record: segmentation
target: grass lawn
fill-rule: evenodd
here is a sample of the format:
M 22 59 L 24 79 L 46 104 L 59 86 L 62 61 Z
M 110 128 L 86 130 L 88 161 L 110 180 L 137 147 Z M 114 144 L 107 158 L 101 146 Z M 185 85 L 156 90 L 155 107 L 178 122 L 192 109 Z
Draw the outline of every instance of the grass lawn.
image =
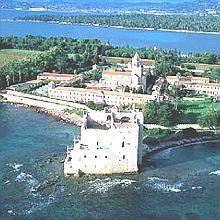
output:
M 108 61 L 108 62 L 113 63 L 123 63 L 127 64 L 127 63 L 131 62 L 131 58 L 115 57 L 110 57 L 104 56 L 102 57 Z M 142 59 L 142 61 L 143 65 L 152 66 L 155 64 L 154 60 Z
M 220 69 L 220 65 L 205 64 L 199 63 L 183 63 L 187 65 L 187 64 L 192 65 L 194 65 L 195 66 L 197 70 L 205 70 L 216 69 Z
M 205 101 L 191 101 L 193 102 L 187 101 L 182 101 L 180 104 L 183 110 L 183 116 L 182 123 L 191 123 L 189 124 L 197 123 L 197 121 L 201 116 L 203 114 L 210 110 L 210 108 L 214 108 L 216 111 L 220 112 L 220 102 L 212 102 L 211 100 L 207 100 Z
M 30 56 L 35 52 L 37 51 L 24 50 L 10 49 L 3 49 L 1 50 L 0 51 L 0 68 L 7 64 L 8 63 L 12 61 L 25 58 Z

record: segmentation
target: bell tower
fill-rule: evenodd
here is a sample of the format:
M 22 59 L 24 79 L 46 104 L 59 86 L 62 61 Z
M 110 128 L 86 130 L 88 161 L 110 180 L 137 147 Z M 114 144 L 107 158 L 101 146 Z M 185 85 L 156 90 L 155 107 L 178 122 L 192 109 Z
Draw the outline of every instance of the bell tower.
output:
M 140 84 L 141 84 L 142 80 L 143 72 L 143 68 L 141 62 L 141 60 L 137 52 L 136 53 L 132 59 L 131 70 L 132 70 L 131 79 L 131 83 L 136 86 Z

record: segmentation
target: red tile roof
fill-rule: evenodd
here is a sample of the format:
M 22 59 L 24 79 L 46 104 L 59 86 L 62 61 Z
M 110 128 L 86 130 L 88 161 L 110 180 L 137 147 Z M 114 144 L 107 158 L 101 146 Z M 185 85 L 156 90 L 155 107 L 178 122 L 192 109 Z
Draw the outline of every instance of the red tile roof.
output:
M 109 70 L 105 70 L 104 69 L 103 74 L 108 75 L 116 75 L 127 76 L 131 76 L 131 71 L 123 71 Z

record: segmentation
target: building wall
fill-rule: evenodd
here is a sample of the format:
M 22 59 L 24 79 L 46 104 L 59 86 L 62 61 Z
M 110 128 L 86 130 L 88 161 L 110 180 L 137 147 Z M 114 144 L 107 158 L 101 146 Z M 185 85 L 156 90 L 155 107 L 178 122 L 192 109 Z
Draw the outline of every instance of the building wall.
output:
M 118 86 L 124 85 L 122 86 L 130 85 L 131 83 L 131 77 L 127 75 L 122 75 L 123 73 L 123 71 L 121 75 L 116 75 L 102 74 L 102 82 L 104 85 L 113 86 L 120 85 Z
M 87 89 L 83 89 L 73 88 L 69 90 L 64 87 L 53 88 L 49 87 L 48 93 L 49 97 L 68 101 L 73 101 L 82 102 L 84 103 L 89 101 L 93 101 L 96 103 L 105 103 L 109 105 L 116 105 L 138 103 L 146 103 L 155 99 L 155 97 L 150 95 L 141 95 L 127 93 L 123 93 L 107 91 L 95 90 L 97 91 Z
M 196 83 L 198 84 L 189 83 L 184 85 L 186 86 L 186 89 L 193 91 L 204 93 L 210 96 L 220 96 L 220 84 L 211 84 L 213 83 L 202 84 Z
M 128 115 L 132 118 L 129 128 L 117 128 L 113 126 L 109 130 L 93 129 L 87 129 L 85 124 L 81 129 L 81 138 L 79 142 L 75 144 L 74 148 L 68 155 L 65 161 L 64 166 L 64 170 L 65 174 L 76 174 L 79 170 L 87 174 L 102 174 L 121 173 L 138 172 L 138 165 L 142 165 L 142 145 L 143 141 L 142 134 L 139 130 L 144 128 L 140 126 L 143 124 L 143 119 L 141 113 L 136 115 L 132 113 Z M 100 111 L 100 117 L 102 120 L 107 117 L 109 113 L 106 113 L 104 117 Z M 97 112 L 90 117 L 97 117 Z

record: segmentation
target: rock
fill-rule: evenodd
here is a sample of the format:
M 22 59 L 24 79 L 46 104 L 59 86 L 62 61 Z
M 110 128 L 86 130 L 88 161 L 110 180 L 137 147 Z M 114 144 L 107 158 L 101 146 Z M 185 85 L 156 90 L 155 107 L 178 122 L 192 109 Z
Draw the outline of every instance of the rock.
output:
M 57 176 L 53 179 L 44 181 L 43 183 L 38 185 L 35 189 L 37 192 L 42 191 L 47 188 L 53 186 L 58 182 L 59 178 L 59 176 Z
M 47 161 L 47 165 L 48 164 L 52 163 L 52 158 L 50 156 Z
M 61 162 L 59 163 L 64 163 L 65 161 L 65 159 L 63 159 L 59 161 Z
M 85 175 L 84 171 L 83 173 L 79 168 L 78 171 L 75 175 L 74 173 L 74 177 L 79 178 Z

